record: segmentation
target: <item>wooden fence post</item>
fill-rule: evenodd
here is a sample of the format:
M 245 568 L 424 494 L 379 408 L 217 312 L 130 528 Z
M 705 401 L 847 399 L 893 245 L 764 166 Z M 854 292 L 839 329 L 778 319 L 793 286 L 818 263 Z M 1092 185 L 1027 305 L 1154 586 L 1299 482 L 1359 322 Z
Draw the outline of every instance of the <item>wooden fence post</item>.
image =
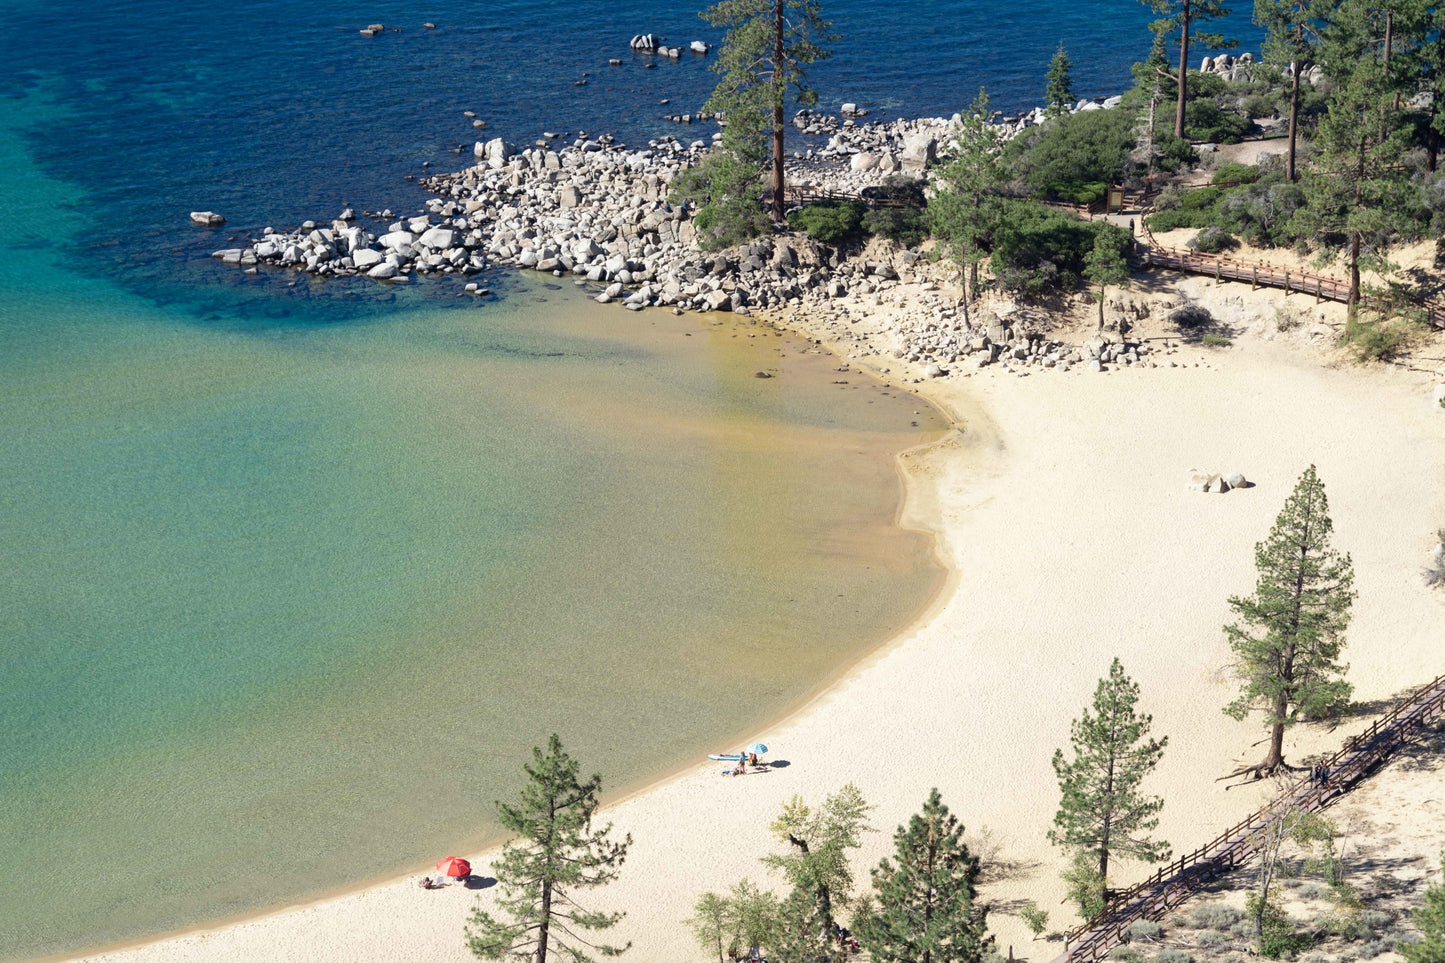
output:
M 1287 268 L 1284 272 L 1284 289 L 1286 299 L 1290 291 L 1289 272 Z
M 1258 275 L 1258 266 L 1256 263 L 1252 268 L 1252 290 L 1257 290 L 1259 282 Z

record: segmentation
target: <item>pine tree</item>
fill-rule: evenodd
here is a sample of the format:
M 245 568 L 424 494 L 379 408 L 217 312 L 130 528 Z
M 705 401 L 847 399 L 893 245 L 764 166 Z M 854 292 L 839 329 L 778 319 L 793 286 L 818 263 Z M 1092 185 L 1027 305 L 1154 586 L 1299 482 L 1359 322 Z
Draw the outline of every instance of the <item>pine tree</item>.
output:
M 1047 81 L 1045 98 L 1048 112 L 1052 114 L 1066 114 L 1074 103 L 1074 97 L 1071 79 L 1071 61 L 1061 41 L 1051 60 L 1046 77 Z
M 919 814 L 894 833 L 896 863 L 884 858 L 871 873 L 878 906 L 856 917 L 854 926 L 858 939 L 873 960 L 894 963 L 978 963 L 984 955 L 985 911 L 975 903 L 980 861 L 962 841 L 963 828 L 942 802 L 938 790 L 933 789 Z
M 1114 225 L 1105 223 L 1098 226 L 1093 246 L 1085 258 L 1084 277 L 1090 282 L 1098 285 L 1098 290 L 1094 297 L 1099 305 L 1098 328 L 1102 332 L 1105 320 L 1104 309 L 1107 287 L 1126 280 L 1129 272 L 1125 252 L 1132 240 L 1128 232 Z
M 1180 33 L 1180 56 L 1177 80 L 1177 103 L 1174 136 L 1181 139 L 1185 136 L 1184 130 L 1189 50 L 1191 39 L 1191 27 L 1200 22 L 1217 20 L 1229 16 L 1230 10 L 1219 0 L 1140 0 L 1162 18 L 1150 27 L 1159 33 L 1178 29 Z M 1226 39 L 1219 33 L 1195 33 L 1192 40 L 1209 49 L 1233 48 L 1237 42 Z
M 1387 246 L 1408 219 L 1409 177 L 1398 164 L 1409 144 L 1411 135 L 1394 103 L 1400 87 L 1386 59 L 1386 25 L 1378 10 L 1363 0 L 1345 0 L 1334 8 L 1319 48 L 1320 59 L 1333 88 L 1314 141 L 1315 164 L 1303 180 L 1307 205 L 1297 213 L 1300 234 L 1321 238 L 1328 258 L 1343 253 L 1351 280 L 1346 302 L 1352 324 L 1356 321 L 1362 296 L 1361 269 L 1387 267 Z
M 1332 529 L 1324 487 L 1312 464 L 1302 475 L 1266 539 L 1254 548 L 1258 580 L 1254 595 L 1246 598 L 1230 597 L 1229 604 L 1239 620 L 1225 627 L 1241 686 L 1240 695 L 1224 712 L 1240 720 L 1253 710 L 1261 711 L 1271 731 L 1269 751 L 1262 762 L 1231 774 L 1267 775 L 1284 765 L 1283 733 L 1303 718 L 1318 717 L 1348 701 L 1352 687 L 1339 677 L 1348 668 L 1338 663 L 1354 597 L 1352 563 L 1348 554 L 1341 556 L 1329 545 Z
M 699 14 L 711 24 L 727 30 L 718 58 L 711 67 L 723 77 L 702 110 L 723 115 L 727 125 L 742 121 L 749 129 L 770 130 L 772 142 L 772 215 L 780 223 L 784 217 L 785 110 L 790 91 L 799 105 L 808 108 L 817 102 L 817 94 L 807 86 L 804 67 L 831 55 L 824 45 L 840 39 L 829 32 L 831 24 L 822 18 L 819 0 L 722 0 Z
M 475 956 L 491 960 L 514 959 L 545 963 L 553 950 L 575 963 L 587 963 L 589 951 L 613 957 L 629 948 L 590 943 L 578 931 L 602 931 L 615 925 L 624 914 L 586 911 L 572 897 L 577 890 L 601 886 L 614 880 L 631 843 L 630 834 L 620 843 L 609 841 L 610 825 L 594 832 L 590 823 L 597 809 L 601 785 L 600 774 L 579 782 L 579 764 L 564 752 L 559 737 L 553 734 L 546 751 L 533 749 L 533 763 L 524 767 L 529 779 L 516 806 L 497 802 L 500 824 L 518 837 L 507 844 L 493 868 L 502 894 L 496 901 L 512 922 L 498 920 L 477 906 L 465 927 L 469 947 Z
M 782 872 L 795 889 L 811 895 L 816 902 L 818 917 L 825 928 L 831 928 L 837 910 L 848 905 L 854 879 L 848 860 L 849 850 L 860 847 L 862 833 L 869 830 L 867 815 L 870 808 L 855 785 L 850 783 L 827 797 L 820 809 L 814 810 L 796 796 L 789 801 L 771 828 L 775 837 L 790 847 L 784 855 L 771 854 L 762 858 L 765 864 Z
M 1156 828 L 1164 800 L 1139 793 L 1140 782 L 1155 768 L 1168 742 L 1167 737 L 1156 740 L 1148 737 L 1153 717 L 1135 712 L 1140 691 L 1116 658 L 1096 689 L 1092 715 L 1088 710 L 1070 726 L 1073 761 L 1066 761 L 1063 750 L 1057 750 L 1052 762 L 1061 790 L 1060 806 L 1048 835 L 1050 842 L 1090 858 L 1101 884 L 1107 880 L 1111 855 L 1152 862 L 1169 859 L 1169 844 L 1148 839 L 1145 833 Z
M 1408 963 L 1445 963 L 1445 877 L 1425 890 L 1423 904 L 1412 913 L 1414 923 L 1420 930 L 1421 938 L 1419 942 L 1397 944 L 1396 949 Z M 1445 871 L 1445 853 L 1442 853 L 1442 871 Z
M 1323 19 L 1327 17 L 1333 4 L 1327 0 L 1255 0 L 1253 21 L 1267 31 L 1262 52 L 1265 64 L 1288 70 L 1291 82 L 1286 170 L 1288 180 L 1298 180 L 1296 159 L 1301 77 L 1307 65 L 1314 57 Z
M 1169 85 L 1175 82 L 1169 72 L 1166 52 L 1167 45 L 1163 29 L 1151 29 L 1153 39 L 1148 57 L 1142 62 L 1135 63 L 1131 69 L 1137 88 L 1144 92 L 1146 99 L 1143 122 L 1144 143 L 1141 147 L 1142 160 L 1147 163 L 1149 171 L 1152 175 L 1154 163 L 1160 153 L 1157 143 L 1156 122 L 1157 109 Z
M 927 211 L 931 231 L 942 240 L 960 268 L 965 326 L 970 323 L 969 305 L 977 291 L 979 265 L 985 255 L 984 243 L 989 233 L 989 221 L 985 198 L 998 188 L 1001 178 L 999 162 L 1000 140 L 998 130 L 990 121 L 988 95 L 982 87 L 973 104 L 961 115 L 962 126 L 957 135 L 955 159 L 940 170 L 943 187 L 929 204 Z

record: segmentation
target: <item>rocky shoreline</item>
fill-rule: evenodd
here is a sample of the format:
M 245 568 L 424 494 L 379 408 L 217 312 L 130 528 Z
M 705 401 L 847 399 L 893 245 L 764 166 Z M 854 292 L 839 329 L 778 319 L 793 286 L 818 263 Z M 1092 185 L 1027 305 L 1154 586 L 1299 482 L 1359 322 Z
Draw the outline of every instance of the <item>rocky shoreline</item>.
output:
M 601 303 L 618 303 L 630 310 L 713 311 L 836 314 L 843 299 L 869 298 L 874 306 L 894 288 L 915 287 L 914 297 L 924 296 L 916 323 L 897 334 L 894 357 L 919 364 L 925 377 L 942 377 L 966 364 L 1065 370 L 1081 364 L 1095 369 L 1148 363 L 1149 344 L 1114 334 L 1082 346 L 1051 340 L 1027 326 L 984 315 L 966 325 L 955 301 L 939 294 L 955 272 L 895 243 L 873 241 L 862 254 L 849 257 L 800 235 L 783 233 L 717 254 L 699 249 L 693 209 L 668 201 L 672 179 L 702 160 L 711 140 L 659 137 L 633 149 L 609 136 L 578 135 L 570 144 L 552 134 L 520 150 L 500 137 L 474 144 L 474 166 L 421 179 L 433 196 L 418 215 L 400 218 L 385 210 L 385 231 L 369 232 L 349 209 L 325 226 L 309 221 L 291 232 L 267 231 L 244 246 L 215 251 L 212 257 L 251 273 L 269 265 L 324 277 L 364 277 L 388 284 L 406 283 L 418 276 L 459 274 L 469 279 L 502 264 L 571 279 Z M 796 152 L 789 183 L 806 192 L 856 194 L 898 172 L 926 179 L 950 151 L 962 117 L 860 122 L 868 112 L 846 103 L 840 117 L 800 110 L 792 121 L 799 131 L 828 141 Z M 1042 108 L 1010 117 L 994 117 L 1005 139 L 1043 121 Z M 1121 98 L 1110 97 L 1076 103 L 1074 110 L 1111 109 Z M 1248 59 L 1211 61 L 1211 70 L 1236 72 Z M 475 296 L 490 293 L 480 280 L 469 280 L 464 289 Z

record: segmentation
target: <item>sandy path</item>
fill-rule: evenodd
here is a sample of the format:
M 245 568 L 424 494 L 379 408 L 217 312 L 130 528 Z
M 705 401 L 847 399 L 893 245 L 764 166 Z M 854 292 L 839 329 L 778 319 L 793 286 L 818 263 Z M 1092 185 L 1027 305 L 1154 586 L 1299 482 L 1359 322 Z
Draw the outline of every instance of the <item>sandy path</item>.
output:
M 794 792 L 814 800 L 852 779 L 876 807 L 874 833 L 858 859 L 860 874 L 889 849 L 891 832 L 935 786 L 970 829 L 989 826 L 1005 841 L 1004 855 L 1033 868 L 985 894 L 1002 902 L 1030 897 L 1051 911 L 1053 928 L 1068 924 L 1056 871 L 1063 863 L 1043 839 L 1058 796 L 1048 760 L 1115 654 L 1142 687 L 1143 703 L 1171 744 L 1150 788 L 1167 799 L 1159 834 L 1188 850 L 1257 804 L 1262 788 L 1224 789 L 1214 778 L 1257 753 L 1258 728 L 1222 716 L 1232 688 L 1216 680 L 1228 654 L 1221 633 L 1228 595 L 1253 589 L 1252 545 L 1263 537 L 1301 470 L 1313 461 L 1328 487 L 1338 546 L 1354 555 L 1359 595 L 1347 653 L 1359 699 L 1382 699 L 1445 668 L 1438 642 L 1445 595 L 1424 590 L 1418 573 L 1444 515 L 1445 415 L 1430 410 L 1428 385 L 1404 374 L 1321 369 L 1280 347 L 1254 343 L 1214 357 L 1217 367 L 975 378 L 929 385 L 969 428 L 962 438 L 906 460 L 916 480 L 909 515 L 942 525 L 941 551 L 957 570 L 956 590 L 925 625 L 871 659 L 795 717 L 758 735 L 791 764 L 763 775 L 724 780 L 708 765 L 613 806 L 607 815 L 637 839 L 622 877 L 596 903 L 630 912 L 618 935 L 633 942 L 632 961 L 704 960 L 683 924 L 697 894 L 748 876 L 765 879 L 756 857 L 770 848 L 766 825 Z M 190 934 L 95 959 L 137 961 L 303 959 L 314 961 L 463 960 L 462 922 L 476 895 L 457 887 L 427 893 L 405 880 L 205 933 Z M 1216 497 L 1184 490 L 1186 471 L 1244 471 L 1258 486 Z M 1016 918 L 997 910 L 992 921 L 1001 946 L 1040 960 L 1053 956 L 1058 944 L 1031 944 Z M 1342 732 L 1303 731 L 1290 736 L 1287 753 L 1336 744 Z M 1142 865 L 1124 864 L 1119 883 L 1144 875 Z

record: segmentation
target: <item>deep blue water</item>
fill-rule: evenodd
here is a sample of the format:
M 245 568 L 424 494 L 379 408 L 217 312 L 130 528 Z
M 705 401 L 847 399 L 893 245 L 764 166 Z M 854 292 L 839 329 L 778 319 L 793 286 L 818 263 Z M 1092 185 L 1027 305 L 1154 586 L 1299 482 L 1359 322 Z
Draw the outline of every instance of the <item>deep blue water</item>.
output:
M 711 126 L 678 127 L 663 114 L 698 109 L 715 81 L 707 58 L 687 54 L 679 62 L 630 53 L 626 42 L 646 30 L 679 42 L 720 37 L 685 4 L 646 0 L 599 5 L 495 0 L 447 3 L 371 2 L 296 3 L 256 0 L 243 5 L 146 0 L 112 5 L 79 0 L 8 0 L 0 46 L 0 90 L 15 98 L 42 92 L 51 107 L 26 125 L 27 145 L 46 174 L 72 188 L 54 202 L 83 214 L 86 229 L 66 244 L 69 255 L 160 302 L 182 301 L 197 318 L 213 322 L 240 312 L 247 325 L 356 317 L 358 301 L 373 301 L 375 288 L 331 284 L 319 300 L 307 285 L 277 294 L 274 283 L 245 281 L 202 258 L 233 232 L 333 216 L 344 206 L 410 209 L 425 199 L 403 176 L 458 165 L 478 135 L 530 141 L 545 130 L 611 132 L 633 141 L 666 133 L 705 138 Z M 1024 109 L 1040 101 L 1046 64 L 1060 41 L 1071 51 L 1079 96 L 1108 95 L 1129 84 L 1129 64 L 1147 52 L 1150 11 L 1135 0 L 980 2 L 976 0 L 835 0 L 824 5 L 840 37 L 833 57 L 811 71 L 825 109 L 851 100 L 877 108 L 876 117 L 950 114 L 985 85 L 999 110 Z M 191 230 L 185 216 L 192 209 L 221 210 L 231 221 L 223 233 Z M 1225 28 L 1249 49 L 1259 49 L 1246 7 Z M 38 223 L 31 234 L 0 243 L 46 245 L 52 234 Z M 367 40 L 357 28 L 378 21 L 401 30 Z M 477 132 L 462 111 L 471 109 L 490 126 Z

